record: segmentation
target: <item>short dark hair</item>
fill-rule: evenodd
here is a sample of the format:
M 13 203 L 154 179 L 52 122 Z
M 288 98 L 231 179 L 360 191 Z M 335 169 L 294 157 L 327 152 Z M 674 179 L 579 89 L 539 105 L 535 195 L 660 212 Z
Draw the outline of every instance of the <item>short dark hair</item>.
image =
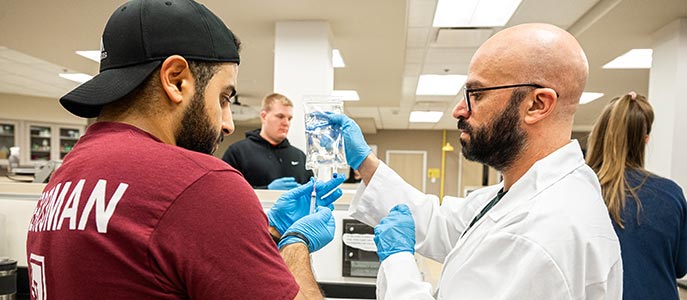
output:
M 123 112 L 129 110 L 153 110 L 150 112 L 155 112 L 155 107 L 151 105 L 151 102 L 146 100 L 153 96 L 156 89 L 160 87 L 159 75 L 160 67 L 158 67 L 136 88 L 130 93 L 121 99 L 113 103 L 115 113 Z M 207 85 L 212 78 L 218 71 L 220 66 L 224 62 L 212 62 L 197 60 L 188 60 L 189 68 L 196 84 L 195 87 L 195 93 L 203 93 Z

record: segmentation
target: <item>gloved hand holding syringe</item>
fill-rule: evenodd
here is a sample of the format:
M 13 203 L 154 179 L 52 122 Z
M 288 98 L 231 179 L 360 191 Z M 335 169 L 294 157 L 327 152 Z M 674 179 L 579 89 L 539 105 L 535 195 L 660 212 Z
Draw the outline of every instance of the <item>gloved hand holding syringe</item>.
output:
M 333 210 L 333 202 L 339 198 L 343 194 L 342 190 L 338 187 L 346 178 L 341 174 L 335 174 L 334 178 L 326 182 L 317 181 L 318 191 L 314 192 L 314 186 L 316 182 L 314 178 L 309 182 L 282 194 L 272 207 L 267 212 L 270 226 L 274 227 L 281 236 L 294 222 L 312 213 L 311 208 L 311 195 L 315 194 L 315 205 L 328 207 Z

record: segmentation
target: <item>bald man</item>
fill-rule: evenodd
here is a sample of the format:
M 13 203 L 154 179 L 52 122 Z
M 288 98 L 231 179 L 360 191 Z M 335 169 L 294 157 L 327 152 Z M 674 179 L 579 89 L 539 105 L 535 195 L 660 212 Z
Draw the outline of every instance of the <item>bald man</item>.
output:
M 599 182 L 593 171 L 586 165 L 578 142 L 571 139 L 573 118 L 588 75 L 588 63 L 582 48 L 573 36 L 561 29 L 548 24 L 524 24 L 500 31 L 481 46 L 470 62 L 465 94 L 453 111 L 459 129 L 462 151 L 466 158 L 486 164 L 502 172 L 504 182 L 472 192 L 466 199 L 446 197 L 440 206 L 438 197 L 417 191 L 372 154 L 355 122 L 343 115 L 330 116 L 330 122 L 343 126 L 347 161 L 357 163 L 364 182 L 350 207 L 351 216 L 375 227 L 375 240 L 379 257 L 382 262 L 378 276 L 378 299 L 577 299 L 622 299 L 622 267 L 619 244 L 602 198 Z M 422 278 L 413 256 L 415 251 L 444 264 L 436 292 Z

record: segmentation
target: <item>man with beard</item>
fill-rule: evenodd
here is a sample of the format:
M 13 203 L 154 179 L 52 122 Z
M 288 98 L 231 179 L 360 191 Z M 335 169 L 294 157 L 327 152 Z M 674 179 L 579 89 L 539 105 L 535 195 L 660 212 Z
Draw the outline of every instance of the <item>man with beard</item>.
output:
M 348 162 L 361 173 L 364 183 L 351 205 L 350 215 L 374 227 L 377 251 L 382 263 L 378 276 L 377 299 L 523 299 L 622 299 L 622 268 L 619 245 L 602 198 L 598 179 L 585 163 L 578 142 L 570 140 L 574 114 L 588 77 L 588 65 L 585 54 L 573 36 L 558 27 L 545 24 L 524 24 L 499 31 L 477 50 L 470 63 L 463 100 L 456 105 L 453 115 L 458 121 L 462 151 L 466 158 L 486 164 L 502 172 L 504 182 L 472 192 L 466 199 L 446 197 L 440 206 L 436 196 L 423 194 L 408 184 L 371 153 L 357 125 L 344 115 L 329 115 L 331 123 L 342 126 Z M 414 250 L 444 265 L 435 293 L 429 284 L 423 281 L 413 258 Z
M 111 16 L 103 32 L 100 74 L 59 99 L 64 108 L 80 117 L 97 118 L 54 174 L 39 200 L 29 227 L 27 246 L 32 299 L 322 299 L 310 267 L 309 253 L 316 251 L 333 239 L 334 225 L 330 204 L 342 194 L 337 187 L 344 178 L 318 184 L 318 207 L 313 215 L 309 213 L 313 184 L 309 183 L 282 195 L 266 216 L 255 193 L 239 172 L 211 155 L 225 135 L 234 130 L 229 101 L 236 91 L 239 56 L 239 42 L 221 20 L 204 6 L 190 0 L 134 0 L 121 5 Z

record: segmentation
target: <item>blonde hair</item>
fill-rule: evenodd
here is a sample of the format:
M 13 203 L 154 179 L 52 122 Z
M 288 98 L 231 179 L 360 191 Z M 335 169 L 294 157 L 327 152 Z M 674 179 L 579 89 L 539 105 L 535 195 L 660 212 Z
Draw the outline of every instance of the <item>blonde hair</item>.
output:
M 625 206 L 626 200 L 625 196 L 628 191 L 637 204 L 637 219 L 641 208 L 641 203 L 636 192 L 644 183 L 650 174 L 644 167 L 646 137 L 650 134 L 654 116 L 653 110 L 646 97 L 632 92 L 621 97 L 614 98 L 606 107 L 596 122 L 588 140 L 587 164 L 596 172 L 601 185 L 603 197 L 612 218 L 620 227 L 624 228 L 621 213 Z M 631 187 L 626 178 L 625 169 L 641 171 L 644 175 L 643 181 L 635 187 Z
M 293 105 L 292 101 L 285 96 L 281 94 L 277 93 L 273 93 L 266 96 L 265 97 L 262 102 L 262 107 L 261 109 L 266 112 L 268 112 L 271 108 L 274 103 L 279 103 L 285 106 L 293 107 Z

